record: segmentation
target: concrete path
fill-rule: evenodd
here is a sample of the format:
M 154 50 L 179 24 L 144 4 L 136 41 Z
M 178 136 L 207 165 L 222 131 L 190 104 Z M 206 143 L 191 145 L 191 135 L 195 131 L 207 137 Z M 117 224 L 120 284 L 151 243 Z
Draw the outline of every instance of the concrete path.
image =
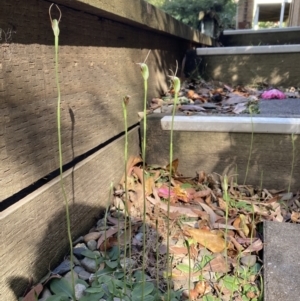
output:
M 288 98 L 290 99 L 276 100 L 260 100 L 259 105 L 260 110 L 260 114 L 256 116 L 262 116 L 291 117 L 296 117 L 300 118 L 300 99 Z M 300 301 L 300 296 L 299 299 Z
M 300 300 L 300 256 L 299 252 L 300 250 L 300 225 L 296 224 L 273 222 L 264 222 L 264 290 L 265 292 L 264 301 L 296 301 Z

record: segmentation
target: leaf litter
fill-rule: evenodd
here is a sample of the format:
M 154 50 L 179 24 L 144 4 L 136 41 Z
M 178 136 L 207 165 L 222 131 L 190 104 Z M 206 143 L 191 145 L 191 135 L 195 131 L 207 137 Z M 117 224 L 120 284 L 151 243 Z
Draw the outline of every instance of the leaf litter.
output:
M 270 221 L 300 223 L 300 194 L 287 193 L 283 190 L 271 190 L 256 188 L 249 185 L 240 185 L 232 178 L 222 177 L 216 174 L 207 174 L 200 170 L 194 178 L 184 177 L 177 172 L 178 160 L 173 161 L 173 173 L 169 184 L 169 166 L 147 166 L 145 173 L 146 197 L 146 232 L 143 233 L 143 204 L 144 200 L 142 190 L 142 160 L 137 157 L 131 157 L 127 164 L 128 194 L 125 193 L 124 175 L 119 185 L 115 188 L 112 202 L 106 213 L 82 240 L 87 241 L 92 238 L 97 240 L 97 251 L 85 251 L 85 255 L 96 260 L 98 268 L 88 282 L 81 280 L 87 288 L 86 295 L 78 300 L 99 300 L 104 296 L 106 300 L 115 300 L 111 296 L 123 296 L 124 300 L 137 300 L 140 296 L 143 255 L 146 260 L 145 268 L 147 289 L 147 300 L 164 300 L 167 288 L 167 278 L 171 279 L 173 296 L 171 300 L 217 300 L 224 301 L 235 300 L 248 301 L 262 300 L 262 276 L 263 262 L 261 258 L 263 247 L 261 228 L 262 222 L 266 220 Z M 35 299 L 47 283 L 59 283 L 57 277 L 52 276 L 28 292 L 23 300 L 31 301 Z M 103 286 L 111 282 L 115 283 L 114 288 L 108 289 L 110 294 L 103 294 Z M 168 230 L 169 232 L 169 253 L 172 258 L 166 259 Z M 146 234 L 146 246 L 143 252 L 143 235 Z M 170 222 L 170 229 L 166 228 L 168 218 Z M 167 204 L 170 193 L 169 215 Z M 70 292 L 64 287 L 69 296 Z
M 246 87 L 240 86 L 232 87 L 224 83 L 217 81 L 205 81 L 202 79 L 190 79 L 183 82 L 179 95 L 179 103 L 178 110 L 184 114 L 188 115 L 197 114 L 203 115 L 218 114 L 234 115 L 243 114 L 260 114 L 259 103 L 260 99 L 274 99 L 299 98 L 299 92 L 296 88 L 292 87 L 285 89 L 281 87 L 277 89 L 266 83 L 260 83 L 253 87 Z M 152 99 L 148 113 L 171 113 L 174 102 L 174 92 L 171 86 L 171 89 L 160 96 Z

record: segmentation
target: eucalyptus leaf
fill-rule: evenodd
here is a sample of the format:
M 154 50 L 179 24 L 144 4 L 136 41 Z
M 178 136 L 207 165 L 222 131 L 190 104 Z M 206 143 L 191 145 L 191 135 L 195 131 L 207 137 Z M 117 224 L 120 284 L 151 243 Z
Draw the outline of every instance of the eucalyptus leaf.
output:
M 64 278 L 58 279 L 56 278 L 51 281 L 50 286 L 51 291 L 55 294 L 63 294 L 68 297 L 72 298 L 73 294 L 73 291 L 71 286 L 69 282 Z

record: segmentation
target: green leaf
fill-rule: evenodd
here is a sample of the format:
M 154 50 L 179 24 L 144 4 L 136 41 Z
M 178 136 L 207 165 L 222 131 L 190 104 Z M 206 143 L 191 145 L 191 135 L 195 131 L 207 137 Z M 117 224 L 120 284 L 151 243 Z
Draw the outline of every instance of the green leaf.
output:
M 97 254 L 92 251 L 88 249 L 87 249 L 83 251 L 82 250 L 81 255 L 82 255 L 91 259 L 96 259 L 100 258 L 99 254 Z
M 118 266 L 119 262 L 118 264 L 118 261 L 110 261 L 106 260 L 105 263 L 109 268 L 114 269 Z
M 190 269 L 192 271 L 193 269 L 186 264 L 178 264 L 176 267 L 177 269 L 185 273 L 189 273 Z
M 97 294 L 88 294 L 87 296 L 83 296 L 83 297 L 78 300 L 80 301 L 98 301 L 103 297 L 104 293 L 97 293 L 99 294 L 95 293 Z
M 210 295 L 207 295 L 203 296 L 202 300 L 205 301 L 220 301 L 220 299 L 214 296 Z
M 116 246 L 114 246 L 111 251 L 110 251 L 108 255 L 110 259 L 110 260 L 114 261 L 112 260 L 117 260 L 119 256 L 119 248 Z
M 67 280 L 63 278 L 59 279 L 56 278 L 51 281 L 50 286 L 51 291 L 55 294 L 65 294 L 63 295 L 70 297 L 71 299 L 73 295 L 73 291 L 72 288 L 70 284 Z
M 101 270 L 96 272 L 95 275 L 96 276 L 98 277 L 106 275 L 112 275 L 114 270 L 108 267 L 105 267 L 105 268 Z
M 179 186 L 183 189 L 190 188 L 194 187 L 189 183 L 184 183 Z
M 143 272 L 141 271 L 136 271 L 134 274 L 134 276 L 137 282 L 139 282 L 143 280 Z
M 144 296 L 143 300 L 146 301 L 153 301 L 155 297 L 151 295 L 147 295 L 145 296 Z M 141 299 L 141 297 L 136 297 L 133 295 L 132 297 L 132 301 L 140 301 Z
M 86 287 L 90 287 L 89 286 L 86 281 L 85 281 L 81 279 L 76 279 L 75 283 L 76 281 L 76 284 L 82 284 Z
M 102 284 L 100 283 L 104 283 L 106 284 L 111 282 L 112 281 L 112 277 L 107 275 L 101 275 L 98 279 L 99 283 Z
M 145 282 L 143 285 L 143 283 L 139 283 L 136 285 L 135 286 L 132 292 L 132 297 L 136 298 L 140 297 L 141 299 L 143 293 L 144 297 L 149 294 L 153 291 L 154 287 L 153 283 L 149 282 Z
M 195 269 L 193 270 L 196 272 L 204 268 L 214 257 L 213 255 L 204 255 L 202 258 L 200 263 L 198 264 L 197 265 Z
M 226 288 L 232 292 L 237 291 L 239 288 L 239 282 L 237 278 L 233 276 L 226 275 L 223 279 L 223 283 Z
M 50 296 L 45 300 L 48 301 L 68 301 L 69 299 L 67 296 L 59 294 L 54 295 Z
M 115 272 L 114 274 L 115 278 L 119 279 L 123 279 L 125 275 L 124 272 Z
M 104 295 L 103 288 L 101 287 L 90 287 L 86 289 L 85 292 L 88 293 L 93 293 L 91 294 L 98 293 L 103 293 Z

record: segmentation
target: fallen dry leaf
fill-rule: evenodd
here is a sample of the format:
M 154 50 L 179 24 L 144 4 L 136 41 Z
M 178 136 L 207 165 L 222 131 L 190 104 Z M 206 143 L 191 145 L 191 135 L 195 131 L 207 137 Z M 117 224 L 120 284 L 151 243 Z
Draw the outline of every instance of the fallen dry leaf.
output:
M 170 206 L 170 212 L 177 212 L 181 214 L 179 215 L 186 215 L 190 217 L 198 217 L 198 216 L 195 212 L 187 207 L 180 207 Z M 167 212 L 167 204 L 164 203 L 153 198 L 148 196 L 147 199 L 154 205 L 159 205 L 160 209 L 161 209 Z
M 222 273 L 227 273 L 230 269 L 229 264 L 227 267 L 226 265 L 226 261 L 223 255 L 219 254 L 209 262 L 203 269 L 205 271 L 215 272 Z
M 253 243 L 246 249 L 241 253 L 246 253 L 257 252 L 261 250 L 262 250 L 263 246 L 263 244 L 261 240 L 259 239 L 253 239 Z
M 43 285 L 40 283 L 39 283 L 30 290 L 23 299 L 23 301 L 35 301 L 37 300 L 39 295 L 42 291 L 43 289 Z
M 223 251 L 225 248 L 225 241 L 220 235 L 213 233 L 210 231 L 199 229 L 185 228 L 183 231 L 184 235 L 190 236 L 191 237 L 196 241 L 209 250 L 214 253 L 218 253 Z
M 296 223 L 299 223 L 300 221 L 300 212 L 295 212 L 293 211 L 291 215 L 291 220 Z

